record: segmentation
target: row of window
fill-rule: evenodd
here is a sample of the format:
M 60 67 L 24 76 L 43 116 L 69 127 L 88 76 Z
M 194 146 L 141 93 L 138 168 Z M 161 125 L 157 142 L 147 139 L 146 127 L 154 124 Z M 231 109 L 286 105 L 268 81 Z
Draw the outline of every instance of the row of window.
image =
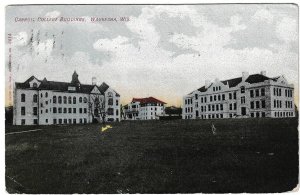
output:
M 276 112 L 274 113 L 275 117 L 293 117 L 293 112 Z
M 53 119 L 53 124 L 76 124 L 77 122 L 77 120 L 75 119 Z M 87 123 L 87 119 L 85 118 L 80 118 L 78 122 L 81 124 L 83 123 Z M 25 125 L 26 123 L 26 119 L 21 119 L 21 125 Z M 37 125 L 38 123 L 38 119 L 33 119 L 33 124 Z M 48 124 L 49 120 L 48 122 L 48 119 L 45 119 L 45 123 Z
M 280 100 L 274 100 L 274 108 L 282 108 L 282 101 Z
M 58 107 L 60 108 L 53 107 L 53 113 L 73 113 L 75 114 L 77 109 L 75 108 L 71 109 L 73 108 L 64 108 Z M 21 108 L 21 115 L 23 115 L 23 117 L 26 113 L 26 109 L 23 105 Z M 87 113 L 87 108 L 79 108 L 79 113 Z M 38 109 L 37 107 L 33 107 L 33 115 L 37 115 L 38 113 Z M 48 113 L 48 109 L 45 109 L 45 113 Z M 43 110 L 41 110 L 41 114 L 43 114 Z M 51 113 L 51 109 L 50 107 L 50 111 Z
M 260 100 L 262 101 L 254 101 L 256 102 L 252 101 L 250 103 L 250 108 L 252 109 L 257 108 L 255 109 L 264 108 L 266 107 L 265 100 Z
M 192 99 L 185 99 L 185 103 L 186 105 L 191 104 L 192 104 Z
M 60 96 L 53 96 L 53 103 L 57 103 L 61 104 L 63 102 L 65 104 L 76 104 L 76 102 L 77 98 L 75 97 L 73 97 L 73 98 L 69 96 L 70 97 L 62 96 L 64 97 Z M 85 98 L 79 97 L 79 103 L 83 103 L 81 102 L 87 103 L 87 99 L 88 98 L 84 97 Z
M 293 93 L 291 89 L 285 89 L 285 96 L 288 97 L 292 97 L 292 93 Z
M 226 100 L 226 95 L 224 94 L 219 94 L 217 95 L 210 95 L 209 98 L 210 102 L 217 101 L 221 101 L 222 99 L 222 101 Z M 229 100 L 236 99 L 236 92 L 232 92 L 234 93 L 229 93 Z M 207 101 L 207 97 L 201 97 L 201 103 L 206 103 Z M 195 94 L 195 99 L 198 99 L 198 94 Z
M 293 108 L 293 102 L 291 101 L 286 101 L 285 104 L 286 108 Z
M 250 115 L 253 119 L 253 117 L 258 117 L 256 118 L 261 117 L 265 117 L 265 115 L 266 117 L 265 112 L 251 112 Z
M 261 88 L 261 89 L 250 90 L 250 97 L 253 98 L 254 97 L 265 96 L 265 88 Z
M 217 91 L 221 90 L 221 86 L 216 86 L 218 87 L 213 87 L 213 91 Z
M 70 97 L 62 96 L 53 96 L 53 103 L 57 103 L 58 102 L 60 104 L 64 103 L 65 104 L 76 104 L 77 97 L 74 97 L 73 98 L 69 96 Z M 88 101 L 86 97 L 82 98 L 83 97 L 79 97 L 79 103 L 87 103 L 87 101 Z M 25 102 L 26 100 L 26 96 L 25 94 L 21 94 L 21 102 Z M 36 103 L 37 103 L 38 99 L 38 97 L 35 93 L 33 96 L 33 102 Z M 108 101 L 108 105 L 113 105 L 113 98 L 109 98 Z M 117 99 L 116 101 L 116 105 L 117 107 L 119 103 Z M 43 107 L 43 105 L 41 102 L 41 107 Z M 48 101 L 46 101 L 46 104 L 48 104 Z M 41 96 L 42 98 L 42 94 L 41 92 Z M 47 91 L 46 94 L 48 94 Z M 45 96 L 48 97 L 48 95 Z M 51 104 L 51 99 L 50 102 Z

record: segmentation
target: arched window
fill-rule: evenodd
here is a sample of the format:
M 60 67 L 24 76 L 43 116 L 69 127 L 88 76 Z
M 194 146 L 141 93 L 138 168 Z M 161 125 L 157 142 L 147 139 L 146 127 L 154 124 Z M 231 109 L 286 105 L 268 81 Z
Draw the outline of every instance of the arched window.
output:
M 45 95 L 46 99 L 48 96 L 48 92 L 46 92 Z
M 57 97 L 55 96 L 53 96 L 53 103 L 56 103 L 57 99 Z
M 85 96 L 83 101 L 85 102 L 83 103 L 87 103 L 87 98 Z
M 67 97 L 65 95 L 63 98 L 63 103 L 66 104 L 67 104 Z
M 112 97 L 113 96 L 112 92 L 108 92 L 108 97 Z
M 72 100 L 70 96 L 68 98 L 68 103 L 71 104 L 72 104 Z
M 43 95 L 43 94 L 41 93 L 40 95 L 42 99 Z
M 62 102 L 62 97 L 60 96 L 58 96 L 58 103 L 61 104 Z
M 21 102 L 25 102 L 25 98 L 26 100 L 25 95 L 25 94 L 21 94 Z
M 245 93 L 245 88 L 246 87 L 242 86 L 241 86 L 240 90 L 241 88 L 241 93 Z
M 76 104 L 76 97 L 73 97 L 73 104 Z
M 37 94 L 34 94 L 33 97 L 33 102 L 36 103 L 37 102 L 37 98 L 38 98 Z
M 32 88 L 37 88 L 37 83 L 35 81 L 32 86 L 34 87 Z
M 82 97 L 79 97 L 79 103 L 82 103 Z

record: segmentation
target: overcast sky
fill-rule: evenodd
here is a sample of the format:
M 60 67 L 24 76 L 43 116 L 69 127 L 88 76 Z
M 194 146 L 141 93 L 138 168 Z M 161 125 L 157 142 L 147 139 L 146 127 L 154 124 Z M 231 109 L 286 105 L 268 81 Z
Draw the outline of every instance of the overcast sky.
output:
M 127 103 L 134 97 L 143 97 L 154 96 L 166 102 L 170 105 L 181 105 L 182 97 L 192 91 L 204 85 L 205 80 L 227 79 L 241 76 L 243 70 L 253 74 L 265 70 L 270 77 L 283 75 L 298 88 L 298 9 L 296 5 L 272 4 L 231 5 L 158 5 L 154 6 L 138 5 L 83 5 L 11 6 L 6 8 L 6 36 L 10 32 L 13 36 L 12 44 L 8 45 L 8 37 L 6 37 L 7 56 L 8 48 L 12 48 L 12 74 L 14 81 L 23 82 L 34 74 L 39 80 L 45 77 L 49 80 L 63 81 L 70 82 L 72 73 L 76 70 L 82 83 L 91 85 L 92 77 L 96 77 L 99 84 L 104 81 L 121 94 L 121 100 L 123 104 Z M 16 18 L 59 17 L 84 17 L 86 22 L 15 22 Z M 125 17 L 130 18 L 128 22 L 115 21 L 90 23 L 90 17 L 110 17 L 114 18 Z M 29 44 L 33 29 L 33 44 Z M 8 63 L 8 56 L 6 62 L 6 68 Z M 6 80 L 8 86 L 8 76 Z

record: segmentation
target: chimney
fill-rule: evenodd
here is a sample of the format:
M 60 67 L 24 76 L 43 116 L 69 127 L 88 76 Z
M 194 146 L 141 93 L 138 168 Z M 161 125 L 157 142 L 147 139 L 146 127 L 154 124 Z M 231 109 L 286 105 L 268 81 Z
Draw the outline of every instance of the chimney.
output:
M 266 71 L 261 71 L 261 75 L 266 76 Z
M 92 85 L 97 85 L 97 81 L 96 77 L 92 77 Z
M 205 80 L 205 88 L 208 88 L 210 86 L 211 82 L 209 80 Z
M 249 73 L 247 72 L 242 72 L 242 81 L 244 81 L 249 77 Z

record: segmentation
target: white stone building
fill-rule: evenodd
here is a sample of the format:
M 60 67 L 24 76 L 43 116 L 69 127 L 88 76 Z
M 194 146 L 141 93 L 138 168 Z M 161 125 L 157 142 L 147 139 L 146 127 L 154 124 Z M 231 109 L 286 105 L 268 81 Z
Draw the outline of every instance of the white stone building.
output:
M 95 78 L 93 78 L 92 85 L 83 84 L 79 83 L 78 74 L 74 72 L 70 83 L 65 82 L 49 81 L 45 78 L 42 80 L 37 79 L 36 77 L 32 76 L 23 83 L 15 83 L 14 96 L 14 114 L 13 125 L 40 125 L 63 124 L 76 124 L 91 123 L 94 121 L 102 121 L 103 119 L 106 121 L 120 121 L 120 95 L 105 83 L 102 83 L 100 86 L 96 85 Z
M 265 71 L 263 71 L 259 74 L 250 75 L 246 72 L 243 72 L 242 77 L 221 81 L 217 79 L 213 82 L 206 81 L 205 85 L 183 97 L 183 102 L 182 119 L 209 119 L 232 118 L 241 117 L 239 118 L 254 117 L 295 117 L 294 98 L 294 88 L 293 84 L 289 84 L 284 76 L 280 76 L 272 78 L 267 77 Z
M 133 98 L 131 102 L 123 107 L 123 111 L 124 119 L 127 120 L 150 120 L 159 119 L 159 115 L 160 116 L 164 115 L 164 106 L 166 103 L 153 97 L 148 97 L 146 98 Z

